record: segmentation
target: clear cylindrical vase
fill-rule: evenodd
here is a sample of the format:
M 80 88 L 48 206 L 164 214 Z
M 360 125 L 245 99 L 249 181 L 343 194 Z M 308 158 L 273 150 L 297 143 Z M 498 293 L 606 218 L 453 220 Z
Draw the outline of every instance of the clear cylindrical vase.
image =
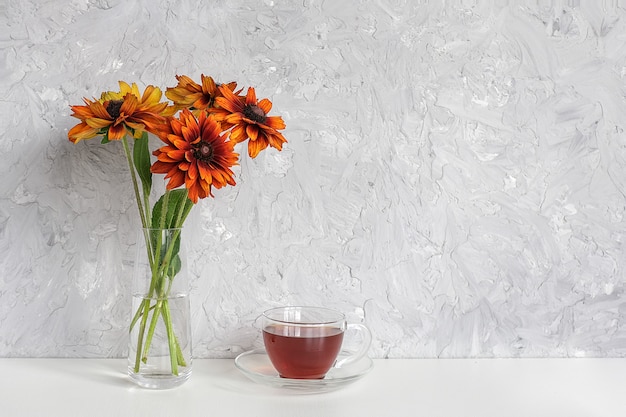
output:
M 132 296 L 132 312 L 129 335 L 128 374 L 133 382 L 145 388 L 160 389 L 172 388 L 181 385 L 190 377 L 192 370 L 192 344 L 190 320 L 189 286 L 187 270 L 187 255 L 182 236 L 182 229 L 151 229 L 145 228 L 138 233 L 136 258 L 134 266 Z

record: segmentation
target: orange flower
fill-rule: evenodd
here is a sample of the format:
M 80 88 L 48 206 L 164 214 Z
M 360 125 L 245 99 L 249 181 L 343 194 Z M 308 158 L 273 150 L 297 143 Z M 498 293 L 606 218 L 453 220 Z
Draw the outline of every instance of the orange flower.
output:
M 174 108 L 177 110 L 184 108 L 188 108 L 198 117 L 201 111 L 208 111 L 210 114 L 215 106 L 215 99 L 222 95 L 218 87 L 212 77 L 201 74 L 201 86 L 187 76 L 175 76 L 179 84 L 175 87 L 166 89 L 166 96 L 174 102 Z M 222 85 L 233 92 L 237 84 L 234 82 Z
M 234 174 L 230 168 L 237 164 L 239 154 L 234 152 L 234 142 L 226 140 L 226 135 L 222 135 L 221 125 L 202 111 L 197 119 L 188 109 L 183 109 L 179 117 L 170 119 L 169 131 L 159 136 L 166 145 L 153 152 L 157 159 L 151 168 L 151 172 L 156 173 L 166 174 L 165 178 L 170 180 L 165 187 L 169 190 L 176 188 L 184 184 L 188 190 L 189 199 L 196 204 L 198 199 L 212 196 L 211 187 L 220 188 L 226 185 L 235 185 Z
M 219 87 L 223 97 L 216 97 L 216 103 L 222 108 L 215 111 L 216 120 L 223 121 L 227 127 L 233 126 L 230 135 L 230 139 L 237 143 L 250 139 L 248 143 L 248 155 L 253 158 L 269 146 L 282 150 L 282 144 L 288 142 L 277 129 L 285 129 L 285 124 L 280 116 L 266 116 L 273 106 L 269 99 L 256 100 L 255 88 L 249 87 L 245 97 L 237 95 L 227 88 Z
M 127 134 L 138 138 L 144 130 L 154 132 L 158 131 L 166 119 L 161 115 L 167 107 L 167 103 L 160 103 L 161 93 L 160 89 L 152 86 L 148 86 L 141 97 L 134 83 L 132 88 L 125 83 L 120 82 L 121 92 L 117 93 L 111 92 L 103 93 L 100 100 L 83 99 L 86 105 L 70 106 L 73 111 L 72 116 L 82 120 L 79 124 L 73 127 L 68 133 L 69 140 L 74 143 L 100 135 L 107 135 L 109 140 L 120 140 Z

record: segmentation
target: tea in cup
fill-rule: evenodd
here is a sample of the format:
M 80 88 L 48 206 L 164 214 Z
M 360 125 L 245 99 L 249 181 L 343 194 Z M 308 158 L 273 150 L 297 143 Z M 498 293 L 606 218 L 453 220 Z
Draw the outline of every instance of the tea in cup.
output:
M 368 328 L 361 324 L 348 324 L 343 313 L 331 309 L 319 307 L 288 306 L 270 309 L 263 313 L 262 319 L 263 339 L 269 359 L 281 377 L 295 379 L 322 379 L 332 367 L 341 367 L 357 361 L 366 355 L 371 342 L 371 334 Z M 347 329 L 353 329 L 362 334 L 362 342 L 359 350 L 347 357 L 337 361 L 344 339 L 344 335 Z

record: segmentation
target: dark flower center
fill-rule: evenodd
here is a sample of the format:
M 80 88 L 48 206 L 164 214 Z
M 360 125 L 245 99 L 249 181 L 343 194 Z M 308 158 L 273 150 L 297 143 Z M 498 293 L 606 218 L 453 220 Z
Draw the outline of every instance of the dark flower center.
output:
M 117 119 L 120 115 L 120 110 L 123 103 L 123 100 L 112 100 L 107 104 L 106 109 L 106 110 L 111 117 L 113 119 Z
M 195 158 L 202 161 L 207 162 L 211 162 L 213 155 L 213 148 L 210 143 L 205 142 L 201 141 L 194 145 L 193 153 Z
M 243 113 L 245 117 L 258 123 L 264 123 L 266 119 L 266 116 L 263 110 L 256 105 L 246 105 L 243 110 Z

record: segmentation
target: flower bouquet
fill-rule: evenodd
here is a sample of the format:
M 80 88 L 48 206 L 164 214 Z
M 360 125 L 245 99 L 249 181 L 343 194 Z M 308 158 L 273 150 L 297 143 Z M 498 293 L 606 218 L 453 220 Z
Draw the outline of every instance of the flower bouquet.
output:
M 184 265 L 181 250 L 181 230 L 190 211 L 199 200 L 213 195 L 211 190 L 236 184 L 231 167 L 238 164 L 239 154 L 235 152 L 236 144 L 247 141 L 248 156 L 255 158 L 260 152 L 269 147 L 281 150 L 286 140 L 280 131 L 286 127 L 281 117 L 268 115 L 273 105 L 269 99 L 257 100 L 255 89 L 250 86 L 244 95 L 235 82 L 218 85 L 210 76 L 201 75 L 200 85 L 187 76 L 175 76 L 179 84 L 166 90 L 165 95 L 170 101 L 162 101 L 162 91 L 150 84 L 141 95 L 136 83 L 119 82 L 120 91 L 104 91 L 99 99 L 84 99 L 84 105 L 71 106 L 73 116 L 81 121 L 68 132 L 69 141 L 76 143 L 98 136 L 102 137 L 101 143 L 121 142 L 127 162 L 142 227 L 141 236 L 146 249 L 147 283 L 136 305 L 130 325 L 132 359 L 129 357 L 129 375 L 145 373 L 142 378 L 133 378 L 141 385 L 151 387 L 173 386 L 150 380 L 152 375 L 158 381 L 171 379 L 183 382 L 189 376 L 191 356 L 190 340 L 186 340 L 187 349 L 182 349 L 172 305 L 176 280 Z M 162 329 L 167 359 L 167 370 L 147 368 L 158 329 Z M 165 192 L 152 204 L 152 174 L 165 174 Z M 155 136 L 163 143 L 151 152 L 150 140 Z M 180 378 L 180 368 L 184 368 L 184 378 Z M 179 326 L 189 326 L 188 320 Z

